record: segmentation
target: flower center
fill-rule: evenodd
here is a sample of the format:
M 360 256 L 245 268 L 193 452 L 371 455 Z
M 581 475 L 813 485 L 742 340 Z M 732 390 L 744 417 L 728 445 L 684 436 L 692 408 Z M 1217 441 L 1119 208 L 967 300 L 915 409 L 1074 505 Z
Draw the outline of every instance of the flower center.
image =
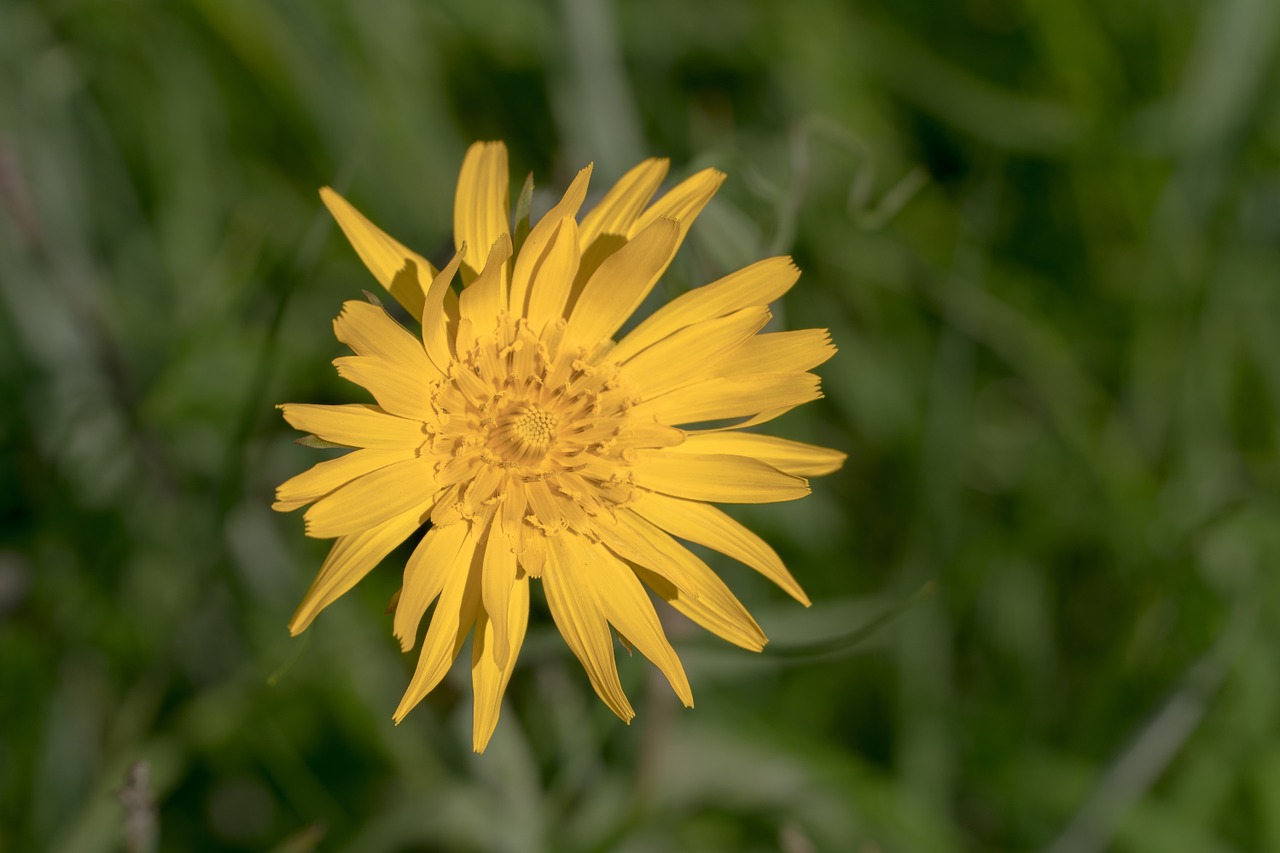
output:
M 681 432 L 648 419 L 633 420 L 627 413 L 639 401 L 621 380 L 616 364 L 590 362 L 586 349 L 563 340 L 566 322 L 560 319 L 535 336 L 523 318 L 513 320 L 503 312 L 493 332 L 482 335 L 460 351 L 445 380 L 432 387 L 431 402 L 436 416 L 424 425 L 428 438 L 423 450 L 435 458 L 435 483 L 449 492 L 441 496 L 430 518 L 440 527 L 462 518 L 483 518 L 500 508 L 511 517 L 548 532 L 570 527 L 581 532 L 593 530 L 591 521 L 634 499 L 636 489 L 631 469 L 636 449 L 679 444 Z
M 491 435 L 490 447 L 493 451 L 510 462 L 521 464 L 535 463 L 543 457 L 555 439 L 558 422 L 555 417 L 543 409 L 531 404 L 521 403 L 509 408 L 498 417 Z

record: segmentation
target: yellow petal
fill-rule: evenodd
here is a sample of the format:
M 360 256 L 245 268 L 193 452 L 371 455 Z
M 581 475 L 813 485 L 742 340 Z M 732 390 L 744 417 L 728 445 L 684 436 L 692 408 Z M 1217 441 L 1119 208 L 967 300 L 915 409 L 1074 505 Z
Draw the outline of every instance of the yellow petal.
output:
M 585 198 L 593 168 L 590 164 L 579 172 L 558 204 L 545 214 L 531 230 L 521 248 L 515 264 L 511 286 L 510 303 L 512 315 L 524 316 L 531 282 L 535 271 L 542 260 L 552 238 L 565 218 L 575 218 Z
M 371 393 L 381 408 L 394 415 L 419 421 L 434 419 L 434 411 L 431 405 L 431 386 L 426 375 L 412 373 L 397 365 L 379 358 L 360 356 L 335 358 L 334 363 L 340 376 L 365 388 Z M 431 375 L 438 375 L 432 366 Z
M 435 370 L 420 342 L 388 315 L 383 308 L 366 302 L 352 300 L 344 303 L 342 310 L 333 322 L 335 336 L 360 356 L 376 357 L 403 369 L 409 373 L 427 377 L 440 378 L 440 372 Z
M 723 454 L 755 458 L 786 473 L 803 477 L 821 476 L 838 470 L 847 458 L 845 453 L 832 449 L 790 440 L 775 436 L 740 432 L 711 432 L 688 436 L 683 443 L 669 450 L 674 453 Z
M 777 418 L 793 409 L 796 405 L 785 405 L 777 408 L 767 409 L 745 420 L 729 424 L 723 424 L 713 427 L 697 429 L 685 429 L 685 435 L 703 434 L 745 429 L 762 424 Z
M 630 510 L 674 536 L 705 546 L 735 559 L 754 569 L 806 606 L 811 604 L 807 596 L 773 549 L 761 538 L 716 507 L 706 503 L 685 500 L 653 492 L 644 494 L 629 506 Z
M 509 650 L 505 664 L 499 664 L 494 653 L 494 624 L 482 608 L 477 620 L 472 649 L 472 670 L 474 699 L 473 748 L 477 753 L 483 753 L 498 721 L 502 698 L 515 666 L 516 659 L 525 637 L 529 611 L 529 583 L 527 577 L 519 580 L 512 589 L 505 634 L 508 638 Z
M 691 688 L 679 659 L 666 637 L 648 596 L 632 571 L 602 545 L 590 543 L 584 538 L 571 533 L 558 538 L 563 546 L 566 557 L 564 567 L 579 589 L 592 592 L 605 618 L 662 672 L 683 704 L 687 707 L 693 706 Z
M 393 623 L 393 633 L 399 640 L 403 651 L 408 651 L 415 643 L 421 619 L 426 610 L 440 593 L 451 573 L 466 572 L 471 564 L 476 540 L 471 534 L 471 525 L 465 521 L 448 525 L 432 527 L 418 544 L 405 566 L 403 584 Z
M 679 612 L 718 636 L 743 648 L 759 652 L 767 641 L 756 622 L 719 577 L 703 562 L 664 532 L 630 510 L 617 512 L 617 526 L 600 525 L 599 531 L 602 540 L 612 551 L 633 564 L 638 577 Z
M 528 508 L 541 526 L 545 529 L 554 530 L 565 526 L 566 522 L 562 512 L 562 506 L 566 503 L 565 499 L 554 494 L 546 480 L 537 480 L 526 483 L 525 492 L 528 502 Z
M 339 538 L 334 544 L 314 580 L 292 618 L 289 627 L 291 634 L 296 636 L 308 626 L 318 613 L 350 589 L 399 544 L 420 526 L 422 517 L 430 508 L 430 499 L 413 508 L 368 530 Z
M 362 449 L 350 451 L 339 457 L 321 462 L 304 472 L 289 479 L 276 488 L 276 501 L 271 507 L 277 511 L 290 511 L 318 500 L 336 489 L 359 477 L 377 470 L 387 465 L 413 457 L 414 450 L 406 448 Z
M 465 566 L 459 558 L 450 568 L 423 641 L 414 675 L 393 717 L 397 723 L 443 679 L 459 652 L 477 617 L 480 600 L 479 567 L 473 562 Z
M 600 201 L 583 219 L 580 232 L 581 246 L 584 254 L 589 254 L 592 243 L 602 234 L 628 235 L 632 226 L 667 174 L 670 161 L 651 157 L 631 169 L 610 189 Z
M 826 329 L 808 329 L 758 335 L 737 350 L 717 368 L 722 377 L 764 373 L 801 372 L 810 370 L 831 358 L 837 352 Z
M 457 294 L 452 290 L 451 283 L 462 261 L 463 254 L 460 250 L 431 282 L 426 295 L 422 320 L 423 344 L 430 360 L 441 374 L 447 374 L 454 359 L 454 342 L 458 326 L 460 313 Z
M 511 543 L 500 520 L 490 524 L 483 557 L 482 599 L 485 612 L 493 617 L 493 624 L 490 628 L 492 645 L 491 656 L 498 669 L 504 669 L 508 663 L 509 647 L 508 627 L 512 590 L 517 581 L 517 559 Z
M 671 251 L 673 257 L 678 251 L 690 229 L 700 213 L 710 201 L 726 178 L 726 174 L 708 167 L 687 178 L 668 191 L 648 208 L 632 225 L 629 238 L 634 239 L 654 223 L 663 219 L 672 219 L 680 225 L 674 246 Z
M 435 274 L 435 268 L 417 253 L 413 252 L 375 226 L 340 195 L 327 186 L 320 190 L 321 198 L 366 266 L 383 287 L 416 319 L 422 317 L 424 286 Z M 412 275 L 398 275 L 406 268 L 406 261 L 413 264 Z
M 628 419 L 623 425 L 618 434 L 618 439 L 633 448 L 655 448 L 676 446 L 684 441 L 686 434 L 684 430 L 654 422 L 646 422 L 640 419 Z
M 416 448 L 426 440 L 422 422 L 398 417 L 387 413 L 376 406 L 360 404 L 334 405 L 308 404 L 284 404 L 279 406 L 286 421 L 296 429 L 316 435 L 325 441 L 355 447 Z
M 497 466 L 491 465 L 483 465 L 467 485 L 462 496 L 462 501 L 465 513 L 468 517 L 473 517 L 483 512 L 485 507 L 490 504 L 497 493 L 505 484 L 507 477 L 506 472 Z
M 741 613 L 735 621 L 729 621 L 722 609 L 711 605 L 709 599 L 701 597 L 691 598 L 667 577 L 642 565 L 636 565 L 632 567 L 638 579 L 674 609 L 699 626 L 732 644 L 749 651 L 760 652 L 767 643 L 767 638 L 745 609 L 738 603 Z M 746 621 L 750 622 L 749 628 L 742 625 Z
M 490 249 L 503 233 L 509 233 L 509 213 L 510 195 L 507 150 L 503 142 L 476 142 L 468 149 L 461 168 L 455 197 L 454 218 L 455 247 L 461 251 L 465 245 L 463 281 L 469 283 L 479 275 Z
M 714 282 L 682 294 L 656 311 L 622 339 L 610 354 L 610 358 L 622 362 L 684 327 L 755 305 L 764 306 L 778 299 L 794 285 L 800 274 L 789 257 L 776 257 L 760 261 Z
M 574 534 L 563 533 L 547 537 L 547 560 L 542 572 L 542 580 L 550 612 L 566 643 L 582 664 L 597 694 L 613 712 L 628 724 L 635 714 L 621 687 L 608 624 L 592 594 L 575 583 L 571 553 L 566 551 L 565 538 Z
M 499 511 L 499 518 L 504 527 L 504 531 L 512 548 L 518 553 L 522 550 L 521 535 L 527 500 L 523 482 L 517 478 L 509 478 L 504 485 L 504 492 Z
M 582 262 L 575 284 L 573 296 L 575 300 L 585 283 L 605 259 L 626 244 L 632 227 L 666 175 L 670 161 L 663 159 L 649 159 L 639 164 L 624 175 L 595 207 L 584 217 L 580 234 Z
M 526 314 L 533 334 L 539 334 L 547 323 L 562 317 L 579 264 L 579 239 L 577 222 L 571 217 L 564 217 L 549 242 L 540 262 L 532 273 L 528 308 Z
M 676 452 L 674 448 L 655 450 L 636 450 L 632 471 L 636 484 L 643 488 L 694 500 L 731 503 L 763 503 L 793 500 L 806 496 L 810 491 L 806 480 L 782 472 L 758 460 L 744 457 L 721 455 L 703 455 Z
M 678 331 L 645 350 L 625 364 L 622 372 L 634 386 L 643 389 L 644 397 L 652 397 L 672 389 L 701 380 L 723 359 L 732 360 L 732 353 L 749 341 L 771 318 L 768 309 L 762 306 L 744 308 L 727 316 L 694 324 Z
M 522 527 L 522 547 L 518 555 L 519 566 L 531 577 L 540 578 L 547 559 L 546 535 L 525 523 Z
M 774 416 L 804 403 L 821 398 L 820 381 L 816 375 L 807 373 L 770 373 L 728 378 L 714 378 L 678 389 L 638 404 L 631 410 L 634 417 L 653 417 L 663 423 L 674 425 L 741 417 L 765 411 Z
M 415 457 L 385 466 L 354 480 L 315 503 L 304 515 L 307 535 L 316 538 L 333 538 L 369 529 L 420 504 L 438 491 L 434 483 L 434 460 Z
M 573 308 L 565 336 L 590 349 L 599 342 L 609 339 L 641 303 L 671 261 L 676 247 L 680 225 L 669 219 L 659 219 L 629 241 L 626 245 L 610 256 L 590 278 Z
M 632 239 L 659 219 L 672 219 L 680 223 L 681 228 L 677 246 L 701 211 L 714 195 L 727 176 L 714 168 L 706 168 L 696 173 L 669 190 L 641 215 L 632 226 L 629 235 Z
M 470 286 L 466 287 L 459 298 L 460 320 L 456 344 L 457 352 L 468 352 L 474 344 L 478 334 L 484 334 L 496 327 L 498 315 L 507 305 L 503 270 L 512 250 L 511 238 L 504 232 L 491 247 L 482 271 Z

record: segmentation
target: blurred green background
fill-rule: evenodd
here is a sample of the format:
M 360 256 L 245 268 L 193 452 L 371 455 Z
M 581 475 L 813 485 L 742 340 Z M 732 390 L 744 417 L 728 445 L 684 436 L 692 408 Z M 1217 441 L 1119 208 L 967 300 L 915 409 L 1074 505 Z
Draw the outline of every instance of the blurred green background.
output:
M 0 0 L 0 849 L 7 851 L 293 851 L 619 851 L 1280 850 L 1280 5 L 1273 0 L 900 0 L 547 0 L 194 0 Z M 399 552 L 296 641 L 284 626 L 326 550 L 268 507 L 275 484 L 315 461 L 271 408 L 276 402 L 363 400 L 334 374 L 330 318 L 373 282 L 322 210 L 315 189 L 331 182 L 387 230 L 439 262 L 449 251 L 454 178 L 468 142 L 505 138 L 517 182 L 532 169 L 542 210 L 584 162 L 596 161 L 597 190 L 645 155 L 671 156 L 675 174 L 714 164 L 730 174 L 663 286 L 668 297 L 768 254 L 792 253 L 806 273 L 776 313 L 788 328 L 829 326 L 842 352 L 822 369 L 827 399 L 774 423 L 786 435 L 847 449 L 850 462 L 799 504 L 745 508 L 739 515 L 777 547 L 815 601 L 806 611 L 739 565 L 715 562 L 773 640 L 759 657 L 675 626 L 699 707 L 685 712 L 639 657 L 620 664 L 640 716 L 626 728 L 603 707 L 540 609 L 488 754 L 470 753 L 470 679 L 458 671 L 398 728 L 389 719 L 415 660 L 399 654 L 383 611 L 404 562 Z

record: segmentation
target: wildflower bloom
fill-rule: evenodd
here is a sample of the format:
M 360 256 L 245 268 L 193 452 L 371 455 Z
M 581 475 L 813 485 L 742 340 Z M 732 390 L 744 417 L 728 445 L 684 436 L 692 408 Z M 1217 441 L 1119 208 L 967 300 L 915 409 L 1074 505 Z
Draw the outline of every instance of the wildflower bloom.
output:
M 662 276 L 691 224 L 725 177 L 711 168 L 697 173 L 649 204 L 667 172 L 666 160 L 647 160 L 630 171 L 579 221 L 592 167 L 583 168 L 559 202 L 534 227 L 510 225 L 507 149 L 500 143 L 476 143 L 468 150 L 457 185 L 454 258 L 441 270 L 381 231 L 328 187 L 321 197 L 369 270 L 422 327 L 419 337 L 371 302 L 348 301 L 334 322 L 336 336 L 356 354 L 335 360 L 339 374 L 369 390 L 377 404 L 281 406 L 288 423 L 325 441 L 353 449 L 281 484 L 274 509 L 287 511 L 311 504 L 304 517 L 308 536 L 337 539 L 289 626 L 295 635 L 422 525 L 431 525 L 406 564 L 393 630 L 406 652 L 414 646 L 424 614 L 436 602 L 415 672 L 395 715 L 397 723 L 442 680 L 473 628 L 474 748 L 482 752 L 490 737 L 527 628 L 531 578 L 540 579 L 553 620 L 604 702 L 625 722 L 635 715 L 619 682 L 610 627 L 658 667 L 686 707 L 693 705 L 690 686 L 645 588 L 706 629 L 741 647 L 759 651 L 767 638 L 727 586 L 677 539 L 705 545 L 751 566 L 807 606 L 806 596 L 771 547 L 712 503 L 759 503 L 797 499 L 809 493 L 806 477 L 829 473 L 843 463 L 843 453 L 743 430 L 820 396 L 818 377 L 808 371 L 835 353 L 825 330 L 760 333 L 771 316 L 767 306 L 790 289 L 800 274 L 787 257 L 764 260 L 676 298 L 615 342 L 620 328 Z

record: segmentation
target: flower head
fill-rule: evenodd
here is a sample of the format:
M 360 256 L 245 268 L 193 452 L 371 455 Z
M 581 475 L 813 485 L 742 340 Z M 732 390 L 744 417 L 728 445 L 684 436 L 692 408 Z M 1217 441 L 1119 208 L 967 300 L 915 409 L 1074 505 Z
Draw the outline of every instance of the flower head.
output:
M 838 452 L 743 430 L 820 396 L 818 378 L 808 371 L 835 353 L 825 330 L 762 333 L 772 303 L 793 286 L 800 273 L 787 258 L 770 258 L 680 296 L 618 339 L 618 331 L 661 278 L 690 225 L 724 179 L 715 169 L 696 173 L 649 204 L 668 170 L 666 160 L 648 160 L 632 169 L 579 221 L 592 167 L 582 170 L 559 202 L 513 246 L 506 151 L 502 143 L 477 143 L 468 150 L 459 178 L 455 211 L 456 256 L 440 271 L 376 227 L 327 187 L 321 197 L 370 271 L 421 326 L 421 335 L 408 331 L 377 304 L 349 301 L 334 322 L 335 334 L 356 353 L 334 361 L 340 374 L 369 390 L 377 404 L 281 406 L 290 425 L 350 450 L 281 484 L 274 508 L 285 511 L 312 504 L 305 514 L 307 535 L 337 540 L 289 626 L 295 635 L 423 524 L 430 527 L 407 562 L 393 628 L 405 651 L 414 647 L 427 608 L 435 602 L 414 675 L 395 715 L 397 722 L 441 681 L 473 629 L 474 747 L 481 752 L 496 726 L 501 699 L 526 633 L 531 579 L 540 579 L 554 621 L 602 700 L 625 721 L 635 716 L 617 677 L 611 628 L 659 667 L 685 706 L 692 706 L 691 688 L 644 587 L 711 632 L 746 649 L 760 650 L 767 639 L 720 578 L 678 540 L 706 545 L 756 569 L 804 604 L 806 596 L 769 545 L 712 504 L 796 500 L 809 492 L 805 477 L 835 471 L 845 456 Z

